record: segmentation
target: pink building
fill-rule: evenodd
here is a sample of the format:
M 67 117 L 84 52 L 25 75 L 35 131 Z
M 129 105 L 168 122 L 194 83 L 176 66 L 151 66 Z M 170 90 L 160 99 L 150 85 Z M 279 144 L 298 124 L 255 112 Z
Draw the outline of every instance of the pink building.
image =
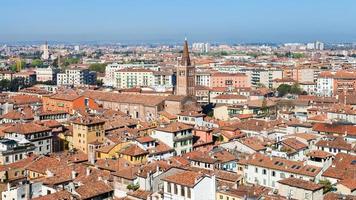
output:
M 246 74 L 240 73 L 213 73 L 211 77 L 211 86 L 214 87 L 232 87 L 237 88 L 246 87 L 250 87 L 250 82 L 248 81 L 248 77 Z

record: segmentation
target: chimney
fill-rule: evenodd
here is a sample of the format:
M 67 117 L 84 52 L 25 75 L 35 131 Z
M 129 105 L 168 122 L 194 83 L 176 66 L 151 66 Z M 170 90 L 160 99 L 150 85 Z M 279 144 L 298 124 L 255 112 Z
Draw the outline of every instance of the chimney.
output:
M 91 174 L 91 170 L 88 166 L 86 169 L 86 176 L 89 176 Z
M 75 179 L 77 176 L 77 174 L 73 169 L 71 173 L 72 179 Z

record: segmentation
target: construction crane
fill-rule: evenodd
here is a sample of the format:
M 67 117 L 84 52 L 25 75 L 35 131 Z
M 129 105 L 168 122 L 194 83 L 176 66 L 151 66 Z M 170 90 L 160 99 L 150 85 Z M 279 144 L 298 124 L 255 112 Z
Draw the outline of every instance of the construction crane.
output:
M 20 57 L 13 57 L 9 59 L 13 62 L 15 62 L 16 66 L 16 71 L 18 72 L 22 70 L 22 62 Z

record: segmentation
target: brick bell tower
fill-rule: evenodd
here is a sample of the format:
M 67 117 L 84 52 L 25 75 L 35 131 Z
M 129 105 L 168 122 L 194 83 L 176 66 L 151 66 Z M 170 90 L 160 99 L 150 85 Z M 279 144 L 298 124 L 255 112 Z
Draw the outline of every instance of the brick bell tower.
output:
M 176 75 L 177 79 L 176 91 L 176 95 L 193 96 L 195 96 L 195 66 L 192 66 L 189 54 L 188 42 L 187 39 L 185 39 L 182 57 L 181 61 L 177 67 L 176 69 L 177 73 Z

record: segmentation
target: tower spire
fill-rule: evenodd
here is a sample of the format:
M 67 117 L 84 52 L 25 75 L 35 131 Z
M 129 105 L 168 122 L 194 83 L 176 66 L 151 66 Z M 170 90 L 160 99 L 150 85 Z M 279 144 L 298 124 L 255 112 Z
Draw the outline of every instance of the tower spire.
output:
M 189 50 L 187 38 L 185 38 L 184 46 L 183 49 L 183 53 L 181 63 L 182 66 L 191 66 L 191 63 L 189 54 Z

